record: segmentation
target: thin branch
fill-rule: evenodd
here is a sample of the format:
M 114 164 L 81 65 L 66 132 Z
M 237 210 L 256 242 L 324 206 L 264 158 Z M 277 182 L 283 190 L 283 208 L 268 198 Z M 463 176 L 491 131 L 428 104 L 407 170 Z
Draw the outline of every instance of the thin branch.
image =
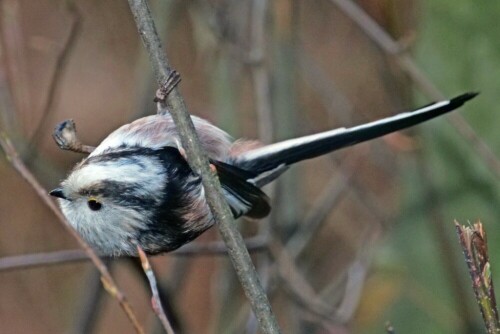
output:
M 350 100 L 338 89 L 338 85 L 329 77 L 326 70 L 316 61 L 313 58 L 304 48 L 299 46 L 297 50 L 298 58 L 298 64 L 302 78 L 312 89 L 318 96 L 321 103 L 328 114 L 330 120 L 337 120 L 342 124 L 352 124 L 353 122 L 354 109 Z
M 141 325 L 140 325 L 134 312 L 131 306 L 128 302 L 124 293 L 119 289 L 104 263 L 72 227 L 50 197 L 47 192 L 36 179 L 33 174 L 29 171 L 21 159 L 7 136 L 0 133 L 0 145 L 4 152 L 7 159 L 18 173 L 27 181 L 47 207 L 49 208 L 71 235 L 75 238 L 86 254 L 90 258 L 101 274 L 101 279 L 105 288 L 111 296 L 117 299 L 129 319 L 138 333 L 145 333 Z
M 211 242 L 213 243 L 201 244 L 188 244 L 175 251 L 170 255 L 183 256 L 202 256 L 225 255 L 230 254 L 227 245 L 223 242 Z M 263 236 L 256 236 L 256 237 L 245 239 L 243 239 L 243 243 L 248 251 L 255 252 L 261 252 L 267 250 L 268 245 L 269 241 L 267 237 Z
M 266 43 L 267 37 L 266 30 L 266 26 L 269 8 L 269 0 L 253 0 L 249 9 L 250 18 L 249 35 L 248 65 L 252 82 L 252 90 L 254 105 L 254 110 L 257 117 L 258 129 L 258 137 L 261 142 L 268 144 L 272 142 L 274 138 L 274 121 L 272 113 L 272 107 L 269 70 L 268 70 L 265 62 L 266 54 Z M 270 260 L 266 253 L 265 256 L 256 259 L 258 266 L 258 272 L 261 278 L 264 288 L 268 290 L 270 279 Z M 262 235 L 269 235 L 272 233 L 271 226 L 271 217 L 269 216 L 259 222 L 258 233 Z M 254 314 L 248 312 L 248 318 L 246 326 L 246 333 L 258 333 L 258 325 L 257 320 Z M 267 188 L 268 195 L 273 198 L 276 191 L 277 183 L 271 183 Z
M 74 249 L 72 250 L 66 250 L 42 253 L 33 253 L 29 254 L 8 256 L 0 258 L 0 272 L 5 271 L 21 270 L 25 269 L 70 263 L 74 263 L 91 260 L 84 250 L 78 249 Z
M 137 248 L 141 262 L 142 267 L 149 281 L 150 286 L 152 294 L 151 302 L 153 310 L 157 315 L 165 330 L 169 334 L 173 334 L 174 332 L 170 323 L 166 315 L 162 305 L 158 290 L 156 278 L 149 261 L 145 253 L 138 244 Z
M 436 238 L 436 243 L 439 250 L 438 254 L 441 258 L 442 264 L 449 282 L 450 288 L 454 296 L 457 313 L 462 326 L 472 332 L 475 325 L 475 316 L 470 303 L 466 296 L 467 291 L 466 282 L 464 281 L 457 263 L 452 242 L 449 238 L 449 234 L 443 213 L 443 199 L 438 192 L 430 165 L 422 151 L 420 152 L 418 158 L 420 166 L 419 170 L 421 182 L 425 192 L 425 196 L 428 200 L 428 206 L 421 211 L 428 213 L 428 221 L 432 232 Z
M 489 334 L 500 333 L 500 324 L 495 295 L 491 271 L 488 251 L 486 239 L 486 233 L 480 221 L 470 227 L 462 226 L 455 220 L 455 226 L 463 251 L 472 281 L 473 289 L 482 314 L 486 329 Z
M 0 258 L 0 271 L 6 271 L 26 269 L 50 265 L 56 265 L 90 260 L 88 255 L 84 250 L 77 249 L 73 250 L 66 250 L 43 253 L 38 253 L 10 256 Z M 223 256 L 227 255 L 227 248 L 223 242 L 212 242 L 205 244 L 195 244 L 197 243 L 188 244 L 168 255 L 186 257 L 197 256 Z M 268 242 L 266 237 L 259 236 L 251 238 L 245 239 L 245 245 L 250 252 L 261 252 L 267 250 Z
M 104 305 L 103 300 L 103 296 L 104 296 L 102 284 L 100 278 L 101 276 L 99 271 L 95 268 L 91 268 L 91 271 L 87 273 L 87 276 L 84 283 L 85 290 L 81 292 L 82 298 L 77 302 L 80 304 L 76 313 L 75 319 L 70 333 L 75 334 L 80 334 L 93 333 L 101 315 L 103 315 L 102 309 Z M 108 262 L 108 268 L 112 273 L 113 264 Z
M 353 194 L 356 198 L 356 201 L 366 207 L 371 213 L 376 222 L 381 226 L 386 228 L 387 214 L 383 214 L 385 213 L 374 203 L 377 203 L 377 196 L 371 192 L 366 190 L 366 186 L 364 184 L 360 184 L 356 177 L 352 177 L 350 180 L 349 189 Z M 344 159 L 336 157 L 335 154 L 329 154 L 325 156 L 328 157 L 331 162 L 338 166 L 334 167 L 347 178 L 352 168 L 343 168 L 341 163 L 345 161 Z M 317 127 L 317 123 L 313 126 L 314 123 L 311 117 L 307 117 L 300 123 L 307 127 L 306 129 L 311 132 Z
M 168 319 L 174 332 L 184 333 L 182 322 L 179 313 L 174 304 L 175 294 L 180 292 L 171 287 L 170 283 L 166 280 L 162 282 L 160 277 L 158 277 L 157 290 L 158 288 L 158 296 L 165 314 L 168 314 Z M 140 277 L 143 286 L 147 288 L 148 291 L 151 291 L 149 278 L 144 273 L 141 261 L 137 261 L 137 258 L 126 258 L 126 262 L 132 271 Z M 155 324 L 150 324 L 150 333 L 164 333 L 165 331 L 163 325 L 157 316 L 154 323 Z M 177 273 L 175 265 L 175 260 L 173 266 L 169 266 L 169 272 L 176 276 Z
M 358 5 L 353 0 L 329 0 L 333 3 L 345 14 L 358 25 L 361 30 L 387 54 L 393 57 L 398 65 L 420 89 L 424 95 L 433 100 L 441 100 L 446 99 L 444 95 L 417 65 L 402 46 L 395 40 L 372 18 Z M 492 172 L 498 177 L 500 176 L 500 162 L 498 158 L 488 145 L 477 135 L 473 129 L 459 113 L 451 113 L 446 119 L 450 122 L 460 135 L 464 137 L 472 145 L 479 156 Z
M 11 99 L 19 114 L 25 116 L 30 115 L 32 105 L 31 96 L 28 88 L 30 87 L 29 83 L 28 68 L 23 28 L 23 23 L 21 19 L 21 3 L 16 0 L 5 0 L 0 2 L 0 14 L 2 14 L 0 21 L 0 26 L 2 54 L 2 60 L 4 61 L 5 73 L 7 78 Z M 10 114 L 11 120 L 15 121 L 14 110 L 5 111 Z
M 280 333 L 277 322 L 272 312 L 270 304 L 256 272 L 248 251 L 245 247 L 243 239 L 234 223 L 231 212 L 223 196 L 218 178 L 211 170 L 206 156 L 203 151 L 195 129 L 182 97 L 178 89 L 174 88 L 171 93 L 167 96 L 166 105 L 177 127 L 183 148 L 186 150 L 187 160 L 193 170 L 200 175 L 205 191 L 206 199 L 219 229 L 220 233 L 228 248 L 231 260 L 244 290 L 258 319 L 263 333 Z M 168 78 L 171 71 L 166 54 L 161 45 L 147 2 L 143 0 L 129 0 L 129 4 L 139 32 L 149 56 L 156 78 L 160 85 Z
M 368 259 L 369 255 L 364 255 L 358 254 L 356 260 L 346 269 L 341 270 L 345 273 L 342 275 L 337 275 L 338 278 L 332 281 L 321 289 L 317 296 L 323 300 L 328 300 L 330 304 L 336 305 L 335 310 L 336 321 L 339 323 L 346 324 L 352 319 L 361 299 L 364 285 L 369 265 L 370 260 Z M 345 284 L 342 292 L 342 296 L 338 295 L 341 283 Z M 368 243 L 368 246 L 363 247 L 373 249 L 373 244 Z M 364 241 L 367 245 L 365 237 Z
M 47 123 L 50 119 L 50 113 L 54 110 L 54 106 L 58 92 L 61 88 L 62 78 L 65 72 L 71 55 L 75 47 L 81 32 L 82 22 L 82 17 L 78 8 L 73 1 L 66 1 L 66 8 L 71 17 L 71 22 L 67 39 L 55 61 L 54 68 L 49 82 L 49 86 L 46 95 L 46 99 L 41 113 L 42 117 L 38 123 L 30 141 L 30 147 L 32 152 L 30 155 L 31 162 L 36 154 L 34 147 L 39 142 Z
M 250 46 L 249 55 L 249 63 L 252 82 L 255 105 L 255 109 L 258 117 L 258 123 L 259 139 L 267 144 L 272 142 L 274 135 L 270 89 L 269 75 L 266 67 L 265 60 L 266 33 L 265 26 L 268 9 L 268 0 L 253 0 L 251 8 Z
M 286 243 L 286 248 L 293 258 L 297 258 L 311 241 L 316 233 L 322 226 L 329 214 L 340 202 L 345 197 L 341 196 L 349 189 L 353 175 L 355 174 L 356 168 L 347 168 L 350 166 L 355 166 L 359 158 L 357 151 L 353 151 L 354 153 L 350 156 L 342 160 L 337 169 L 341 171 L 338 175 L 331 177 L 324 188 L 322 192 L 315 200 L 312 208 L 308 210 L 307 214 L 304 216 L 303 221 Z
M 270 252 L 278 266 L 276 267 L 280 280 L 288 287 L 290 292 L 306 310 L 320 317 L 324 320 L 331 321 L 335 321 L 334 311 L 333 307 L 324 302 L 317 294 L 300 272 L 296 266 L 294 260 L 280 242 L 275 240 L 270 246 Z
M 0 258 L 0 272 L 5 271 L 20 270 L 24 269 L 68 263 L 72 263 L 91 260 L 84 250 L 78 249 L 73 250 L 67 250 L 42 253 L 37 253 L 22 255 L 9 256 Z

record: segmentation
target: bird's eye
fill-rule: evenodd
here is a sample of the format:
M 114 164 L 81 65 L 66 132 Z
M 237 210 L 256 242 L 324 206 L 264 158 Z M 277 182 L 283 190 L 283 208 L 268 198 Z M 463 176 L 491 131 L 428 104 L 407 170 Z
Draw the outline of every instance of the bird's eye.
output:
M 95 199 L 91 198 L 92 199 L 89 199 L 87 203 L 89 208 L 93 211 L 97 211 L 101 209 L 102 205 L 100 202 Z

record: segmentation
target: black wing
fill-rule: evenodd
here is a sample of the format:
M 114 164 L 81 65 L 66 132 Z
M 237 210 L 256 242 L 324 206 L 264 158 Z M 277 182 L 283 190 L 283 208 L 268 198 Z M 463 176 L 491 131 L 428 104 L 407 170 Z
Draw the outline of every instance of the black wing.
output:
M 211 162 L 216 168 L 225 197 L 230 207 L 235 218 L 245 215 L 254 218 L 262 218 L 268 215 L 271 209 L 268 196 L 261 190 L 246 180 L 254 178 L 256 174 L 252 173 L 231 165 L 218 161 L 211 160 Z

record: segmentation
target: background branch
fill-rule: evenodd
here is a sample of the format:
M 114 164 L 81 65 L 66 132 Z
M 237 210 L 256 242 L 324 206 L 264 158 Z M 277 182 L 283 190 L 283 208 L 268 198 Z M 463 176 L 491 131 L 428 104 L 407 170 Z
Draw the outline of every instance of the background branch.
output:
M 144 330 L 138 321 L 136 316 L 124 293 L 119 289 L 109 272 L 106 266 L 91 248 L 79 235 L 71 226 L 49 196 L 48 193 L 41 185 L 23 163 L 7 136 L 0 132 L 0 144 L 8 160 L 18 173 L 28 182 L 45 204 L 54 214 L 67 230 L 77 241 L 87 255 L 101 273 L 101 279 L 107 291 L 117 300 L 138 333 L 144 333 Z
M 72 0 L 66 1 L 66 8 L 71 17 L 71 22 L 68 31 L 68 36 L 61 50 L 56 59 L 43 106 L 42 117 L 39 121 L 30 140 L 30 151 L 29 155 L 30 162 L 36 160 L 37 152 L 34 147 L 39 144 L 49 121 L 51 118 L 50 116 L 54 109 L 54 105 L 57 101 L 57 96 L 61 88 L 63 82 L 62 78 L 67 68 L 68 63 L 74 50 L 82 29 L 82 18 L 78 8 Z
M 418 101 L 436 99 L 431 91 L 441 86 L 447 94 L 469 87 L 483 91 L 481 98 L 459 112 L 498 156 L 495 126 L 500 116 L 493 112 L 496 101 L 493 88 L 498 80 L 500 43 L 495 43 L 495 5 L 474 6 L 465 0 L 410 0 L 402 1 L 352 0 L 377 26 L 369 37 L 363 27 L 330 1 L 267 0 L 149 1 L 161 41 L 167 44 L 169 60 L 183 76 L 181 91 L 191 112 L 211 122 L 237 138 L 256 138 L 266 143 L 365 122 L 419 105 Z M 437 197 L 442 222 L 479 215 L 486 221 L 494 222 L 500 211 L 497 177 L 459 133 L 442 119 L 408 131 L 292 167 L 286 174 L 291 188 L 263 189 L 273 198 L 272 213 L 265 221 L 241 220 L 237 222 L 265 290 L 286 333 L 384 332 L 383 323 L 391 318 L 401 333 L 436 332 L 468 333 L 485 331 L 480 312 L 471 308 L 476 301 L 467 288 L 466 266 L 453 273 L 450 264 L 460 264 L 458 247 L 445 248 L 439 238 L 450 232 L 435 224 L 436 201 L 426 197 Z M 0 92 L 0 122 L 27 166 L 46 190 L 52 188 L 82 156 L 59 151 L 49 135 L 58 121 L 75 118 L 82 141 L 94 146 L 115 128 L 158 111 L 151 94 L 158 87 L 126 1 L 26 0 L 4 0 L 0 6 Z M 0 297 L 0 321 L 4 332 L 133 332 L 118 306 L 102 289 L 101 275 L 75 243 L 57 223 L 52 214 L 4 158 L 0 148 Z M 261 331 L 227 255 L 227 248 L 214 227 L 194 242 L 170 254 L 149 259 L 154 267 L 161 302 L 175 332 L 182 333 L 256 333 Z M 149 333 L 165 333 L 160 321 L 150 309 L 150 285 L 136 257 L 103 262 L 128 298 Z M 89 153 L 69 126 L 62 131 L 63 147 Z M 425 159 L 433 189 L 430 196 L 420 174 L 419 152 Z M 278 239 L 287 257 L 278 262 L 270 254 L 269 245 Z M 80 17 L 75 43 L 69 40 L 76 26 L 67 4 L 77 4 Z M 500 252 L 500 234 L 490 231 L 490 253 Z M 385 50 L 374 38 L 383 35 L 397 47 Z M 45 321 L 25 321 L 25 314 L 34 314 Z M 400 56 L 408 57 L 418 68 L 399 62 Z M 460 311 L 468 307 L 470 319 Z M 29 144 L 37 130 L 39 139 Z M 56 63 L 63 67 L 54 73 Z
M 170 323 L 167 317 L 163 308 L 161 300 L 159 294 L 157 283 L 155 275 L 147 256 L 140 246 L 137 246 L 138 251 L 141 262 L 142 267 L 146 275 L 149 282 L 152 294 L 151 301 L 153 310 L 157 315 L 167 334 L 173 334 L 174 332 Z
M 77 249 L 72 250 L 64 250 L 51 252 L 9 256 L 0 258 L 0 271 L 7 271 L 24 269 L 50 265 L 54 265 L 92 260 L 84 250 Z M 222 256 L 228 254 L 226 245 L 222 242 L 209 242 L 211 243 L 201 244 L 194 243 L 188 244 L 169 254 L 172 256 L 189 257 L 196 256 Z M 268 242 L 267 238 L 260 236 L 244 239 L 247 249 L 251 252 L 261 252 L 267 250 Z
M 351 0 L 329 0 L 333 3 L 344 13 L 356 23 L 370 39 L 374 41 L 383 51 L 394 58 L 399 66 L 422 92 L 426 96 L 431 99 L 437 101 L 446 99 L 445 95 L 441 92 L 418 66 L 405 49 L 393 38 L 371 17 L 358 5 Z M 459 113 L 451 113 L 446 118 L 463 138 L 473 146 L 474 150 L 497 178 L 500 177 L 500 160 L 490 148 Z

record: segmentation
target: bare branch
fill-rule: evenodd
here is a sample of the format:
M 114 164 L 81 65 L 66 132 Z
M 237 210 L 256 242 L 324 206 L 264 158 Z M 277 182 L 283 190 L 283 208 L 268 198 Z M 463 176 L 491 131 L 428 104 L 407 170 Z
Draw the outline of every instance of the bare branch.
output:
M 4 257 L 0 259 L 0 271 L 18 270 L 50 265 L 56 265 L 75 262 L 86 261 L 91 260 L 84 250 L 76 249 L 74 250 L 66 250 L 43 253 L 37 253 Z M 182 257 L 201 256 L 220 256 L 227 255 L 227 248 L 223 242 L 213 242 L 205 244 L 196 244 L 198 243 L 187 244 L 169 255 Z M 250 252 L 261 252 L 267 250 L 268 242 L 267 238 L 260 236 L 245 239 L 245 245 Z
M 446 99 L 444 95 L 417 65 L 401 45 L 395 40 L 373 19 L 358 5 L 353 0 L 329 0 L 333 3 L 345 14 L 356 23 L 369 38 L 373 41 L 387 54 L 393 57 L 401 69 L 406 72 L 409 77 L 426 96 L 433 100 L 441 100 Z M 500 162 L 498 158 L 488 145 L 475 132 L 462 116 L 458 113 L 452 113 L 446 119 L 450 122 L 460 135 L 470 142 L 479 156 L 492 172 L 498 177 L 500 176 Z
M 181 256 L 205 256 L 222 255 L 226 255 L 229 253 L 227 245 L 223 242 L 213 242 L 205 244 L 189 244 L 185 245 L 174 252 L 170 255 Z M 268 246 L 269 241 L 267 237 L 261 236 L 258 236 L 242 240 L 249 252 L 259 252 L 266 251 Z
M 150 286 L 152 294 L 151 302 L 153 310 L 157 315 L 165 330 L 169 334 L 173 334 L 174 332 L 170 323 L 164 311 L 159 294 L 157 284 L 156 278 L 148 259 L 145 253 L 139 245 L 137 245 L 137 248 L 141 262 L 142 267 L 148 279 Z
M 485 323 L 486 329 L 489 334 L 500 333 L 500 324 L 493 284 L 488 252 L 486 238 L 486 233 L 480 221 L 470 227 L 462 226 L 455 220 L 455 226 L 463 251 L 472 281 L 473 289 Z
M 60 89 L 61 79 L 67 67 L 71 55 L 75 47 L 81 32 L 82 22 L 82 17 L 78 8 L 73 1 L 66 1 L 66 8 L 72 19 L 67 38 L 58 56 L 57 56 L 53 71 L 49 82 L 49 86 L 47 90 L 46 99 L 41 113 L 42 117 L 38 123 L 30 142 L 30 146 L 33 151 L 31 155 L 33 156 L 37 153 L 33 150 L 33 146 L 39 142 L 47 123 L 50 119 L 51 112 L 53 111 L 57 96 Z
M 249 8 L 250 18 L 250 24 L 249 28 L 250 36 L 248 56 L 250 60 L 248 63 L 252 84 L 253 101 L 255 102 L 254 108 L 257 118 L 259 140 L 266 144 L 271 143 L 274 138 L 274 121 L 272 115 L 272 105 L 270 93 L 270 78 L 267 67 L 265 63 L 266 49 L 266 25 L 269 6 L 268 0 L 253 0 Z M 270 260 L 268 256 L 264 256 L 255 260 L 258 264 L 258 272 L 262 281 L 264 288 L 268 290 L 270 278 Z M 248 312 L 249 315 L 246 326 L 246 332 L 250 334 L 258 332 L 258 327 L 257 320 L 254 314 Z M 262 235 L 269 235 L 272 233 L 271 229 L 270 216 L 260 221 L 258 233 Z M 268 195 L 272 198 L 276 191 L 277 183 L 272 183 L 267 190 Z
M 316 293 L 314 290 L 297 268 L 293 259 L 287 251 L 285 247 L 278 241 L 275 241 L 271 244 L 270 249 L 271 254 L 275 259 L 277 265 L 276 269 L 280 278 L 289 289 L 290 292 L 306 310 L 318 316 L 327 321 L 334 321 L 335 319 L 334 311 L 333 307 L 324 302 Z
M 272 106 L 270 94 L 270 87 L 269 76 L 265 62 L 265 43 L 266 33 L 265 26 L 268 9 L 268 0 L 253 0 L 251 8 L 251 16 L 252 14 L 251 27 L 250 45 L 249 57 L 251 61 L 249 63 L 252 82 L 255 105 L 255 109 L 258 117 L 258 123 L 259 139 L 266 143 L 272 142 L 274 135 L 272 112 Z
M 454 295 L 458 320 L 464 328 L 474 328 L 476 321 L 476 315 L 469 300 L 466 297 L 468 292 L 466 283 L 461 276 L 462 271 L 454 255 L 454 245 L 450 239 L 448 225 L 444 216 L 444 200 L 438 191 L 436 183 L 433 179 L 433 175 L 431 166 L 425 155 L 420 152 L 418 156 L 420 166 L 419 171 L 422 186 L 425 192 L 425 197 L 429 201 L 428 207 L 423 210 L 429 215 L 427 220 L 430 226 L 431 231 L 434 235 L 437 241 L 438 253 L 441 258 L 445 274 L 448 279 L 450 288 Z
M 73 323 L 69 332 L 73 334 L 79 334 L 94 333 L 100 318 L 104 312 L 102 312 L 104 305 L 103 300 L 104 293 L 102 284 L 100 278 L 100 273 L 96 268 L 92 268 L 90 272 L 88 272 L 84 284 L 86 290 L 81 292 L 82 297 L 80 301 L 78 301 L 79 305 Z M 113 268 L 113 264 L 107 261 L 109 271 L 112 272 Z
M 14 0 L 6 0 L 0 2 L 0 32 L 1 36 L 0 41 L 2 49 L 2 56 L 5 62 L 5 73 L 10 92 L 12 104 L 22 114 L 30 112 L 32 107 L 31 95 L 28 88 L 29 84 L 28 65 L 25 52 L 26 44 L 24 37 L 23 28 L 24 24 L 21 18 L 21 2 Z M 6 113 L 9 113 L 8 121 L 17 125 L 15 122 L 14 110 L 7 110 Z
M 78 249 L 68 250 L 41 253 L 37 253 L 22 255 L 17 255 L 0 258 L 0 271 L 7 271 L 25 269 L 43 266 L 71 263 L 91 260 L 84 250 Z
M 32 173 L 28 170 L 15 149 L 6 135 L 0 133 L 0 144 L 8 160 L 17 172 L 27 181 L 44 203 L 54 214 L 71 235 L 75 238 L 86 254 L 90 258 L 101 274 L 101 279 L 106 289 L 113 297 L 117 299 L 120 305 L 133 325 L 137 333 L 145 333 L 141 325 L 140 325 L 134 312 L 131 306 L 128 302 L 125 295 L 118 287 L 109 272 L 106 266 L 87 243 L 86 243 L 72 227 L 49 196 L 47 192 L 36 179 Z
M 182 96 L 175 87 L 167 97 L 166 106 L 170 112 L 178 130 L 182 145 L 186 152 L 188 163 L 195 172 L 201 176 L 208 204 L 219 229 L 220 233 L 228 248 L 230 257 L 246 295 L 249 299 L 260 325 L 262 332 L 267 333 L 280 333 L 277 322 L 272 312 L 270 304 L 256 272 L 247 249 L 245 248 L 243 239 L 234 223 L 231 212 L 222 194 L 219 181 L 210 169 L 207 158 L 202 150 L 200 142 Z M 139 32 L 149 56 L 156 78 L 160 85 L 168 78 L 171 71 L 166 54 L 161 45 L 147 2 L 143 0 L 129 0 L 129 4 Z
M 340 172 L 337 176 L 331 177 L 321 193 L 315 201 L 312 207 L 303 218 L 303 223 L 300 224 L 297 229 L 289 239 L 286 244 L 286 248 L 293 258 L 297 258 L 311 241 L 316 233 L 322 226 L 328 215 L 340 202 L 351 184 L 351 177 L 355 174 L 356 168 L 346 168 L 349 166 L 357 166 L 352 162 L 357 162 L 360 156 L 355 152 L 347 158 L 342 160 L 338 169 L 347 171 L 344 173 Z

